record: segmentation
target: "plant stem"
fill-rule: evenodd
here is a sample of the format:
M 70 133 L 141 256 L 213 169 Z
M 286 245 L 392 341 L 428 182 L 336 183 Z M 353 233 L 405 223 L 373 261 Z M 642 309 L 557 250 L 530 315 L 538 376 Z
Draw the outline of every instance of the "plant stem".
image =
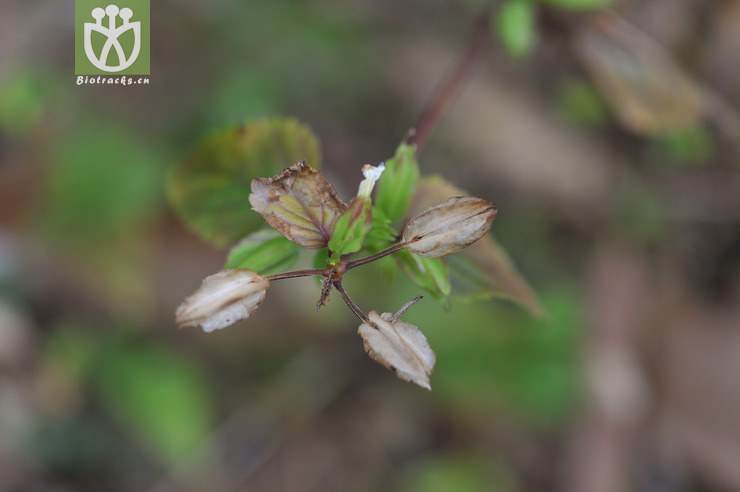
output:
M 342 285 L 341 280 L 337 280 L 332 283 L 350 309 L 352 310 L 354 314 L 364 322 L 370 324 L 370 322 L 367 316 L 351 298 L 348 294 L 344 289 Z
M 326 276 L 326 269 L 308 269 L 304 270 L 291 271 L 265 276 L 264 278 L 269 281 L 277 280 L 281 279 L 302 277 L 315 275 L 316 276 Z
M 416 296 L 403 305 L 395 314 L 393 314 L 391 318 L 394 323 L 412 306 L 423 298 L 423 296 Z
M 409 144 L 415 144 L 418 150 L 424 145 L 444 113 L 458 94 L 480 60 L 490 35 L 490 16 L 488 10 L 476 20 L 473 35 L 469 44 L 457 63 L 441 81 L 424 109 L 415 126 L 410 131 L 405 141 Z
M 384 250 L 372 255 L 356 260 L 346 262 L 345 269 L 347 270 L 375 261 L 400 250 L 406 247 L 406 243 L 400 242 L 391 246 Z

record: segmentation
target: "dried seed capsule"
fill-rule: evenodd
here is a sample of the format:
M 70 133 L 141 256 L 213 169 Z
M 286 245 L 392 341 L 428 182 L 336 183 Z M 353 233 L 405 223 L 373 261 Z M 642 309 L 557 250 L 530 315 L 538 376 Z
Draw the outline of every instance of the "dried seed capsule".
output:
M 430 347 L 426 338 L 416 326 L 400 321 L 390 313 L 379 314 L 375 311 L 369 311 L 368 316 L 369 323 L 361 324 L 357 333 L 362 337 L 365 350 L 370 358 L 387 368 L 395 372 L 400 379 L 413 382 L 427 389 L 431 389 L 429 379 L 435 363 L 435 355 Z
M 204 278 L 201 286 L 176 309 L 176 323 L 181 326 L 201 326 L 206 333 L 223 328 L 248 317 L 253 312 L 257 309 L 265 297 L 266 291 L 269 286 L 269 281 L 253 271 L 247 270 L 225 270 Z
M 434 258 L 443 257 L 461 250 L 482 237 L 489 231 L 496 214 L 496 209 L 494 203 L 473 197 L 454 197 L 444 203 L 431 208 L 410 219 L 403 231 L 402 237 L 409 251 L 422 256 Z

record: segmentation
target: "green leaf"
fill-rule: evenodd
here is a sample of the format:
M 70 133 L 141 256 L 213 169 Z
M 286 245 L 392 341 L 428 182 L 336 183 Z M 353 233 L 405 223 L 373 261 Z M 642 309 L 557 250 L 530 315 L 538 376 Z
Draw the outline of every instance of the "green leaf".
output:
M 532 49 L 535 39 L 535 10 L 530 0 L 511 0 L 503 5 L 498 15 L 497 22 L 498 32 L 504 46 L 511 56 L 520 57 L 526 54 Z
M 103 402 L 109 411 L 161 456 L 166 462 L 175 463 L 194 453 L 212 427 L 212 413 L 208 384 L 203 374 L 194 363 L 163 348 L 151 345 L 133 346 L 117 343 L 106 349 L 96 375 L 98 388 Z
M 450 294 L 451 290 L 449 271 L 448 267 L 445 261 L 441 259 L 421 257 L 406 250 L 401 250 L 393 255 L 397 260 L 399 264 L 404 271 L 415 284 L 431 293 L 434 298 L 439 299 L 445 298 Z
M 168 198 L 174 208 L 186 224 L 204 239 L 218 246 L 229 245 L 262 227 L 262 219 L 252 212 L 248 199 L 252 179 L 258 176 L 270 176 L 303 159 L 314 166 L 319 166 L 320 154 L 318 139 L 308 127 L 292 119 L 272 119 L 249 123 L 241 127 L 224 130 L 205 139 L 189 157 L 171 169 L 167 185 Z
M 608 6 L 612 4 L 614 0 L 541 0 L 543 3 L 571 10 L 585 10 L 600 9 Z
M 372 222 L 372 206 L 369 198 L 363 197 L 357 197 L 352 200 L 349 207 L 337 220 L 335 224 L 334 231 L 328 244 L 329 249 L 332 253 L 331 260 L 338 262 L 341 256 L 347 254 L 357 252 L 362 248 L 364 240 L 370 230 Z
M 402 219 L 407 212 L 420 175 L 419 167 L 415 159 L 415 153 L 416 149 L 414 145 L 401 144 L 393 157 L 385 162 L 385 170 L 376 185 L 375 206 L 380 209 L 391 222 L 396 222 Z
M 272 178 L 258 178 L 253 180 L 251 186 L 252 192 L 249 196 L 249 202 L 255 211 L 262 215 L 269 224 L 290 240 L 307 249 L 320 249 L 326 246 L 333 233 L 336 221 L 348 207 L 339 199 L 333 187 L 321 172 L 307 165 L 303 162 L 299 162 Z
M 273 229 L 264 229 L 246 237 L 230 250 L 224 269 L 247 269 L 252 270 L 262 275 L 267 275 L 284 271 L 294 264 L 298 256 L 299 246 L 285 238 Z

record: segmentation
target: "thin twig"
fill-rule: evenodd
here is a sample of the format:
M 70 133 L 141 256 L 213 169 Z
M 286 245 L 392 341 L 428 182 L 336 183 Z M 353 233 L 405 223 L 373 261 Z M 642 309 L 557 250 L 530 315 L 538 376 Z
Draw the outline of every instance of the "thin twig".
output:
M 336 289 L 340 294 L 343 299 L 348 306 L 353 312 L 359 318 L 364 322 L 370 324 L 370 322 L 367 316 L 351 298 L 344 289 L 342 285 L 341 280 L 336 280 L 333 284 Z
M 384 250 L 372 255 L 356 260 L 348 261 L 345 266 L 346 270 L 349 270 L 356 267 L 375 261 L 400 250 L 406 247 L 406 243 L 400 242 L 391 246 Z
M 480 60 L 490 35 L 490 16 L 487 11 L 476 20 L 474 33 L 468 46 L 457 63 L 449 73 L 443 78 L 422 112 L 416 125 L 410 130 L 406 140 L 407 144 L 415 144 L 418 150 L 424 145 L 446 110 L 458 94 Z
M 403 305 L 396 313 L 391 316 L 391 322 L 395 322 L 412 306 L 423 298 L 423 296 L 416 296 Z
M 301 270 L 291 271 L 265 276 L 264 278 L 269 281 L 277 280 L 281 279 L 302 277 L 309 276 L 326 276 L 326 272 L 325 269 L 308 269 L 306 270 Z

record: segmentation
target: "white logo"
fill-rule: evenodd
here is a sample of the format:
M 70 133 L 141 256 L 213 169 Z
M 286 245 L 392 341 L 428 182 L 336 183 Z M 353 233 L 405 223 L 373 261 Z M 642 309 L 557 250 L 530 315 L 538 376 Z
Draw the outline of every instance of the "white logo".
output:
M 84 47 L 88 60 L 97 68 L 106 72 L 119 72 L 131 66 L 138 58 L 141 48 L 141 22 L 129 22 L 133 15 L 133 11 L 129 8 L 119 9 L 117 5 L 112 4 L 107 6 L 105 10 L 99 7 L 92 10 L 91 14 L 96 23 L 84 23 Z M 134 35 L 134 46 L 128 57 L 124 54 L 124 50 L 118 39 L 123 33 L 132 30 Z M 99 56 L 93 51 L 92 36 L 93 31 L 101 33 L 106 39 Z M 107 62 L 111 49 L 115 50 L 119 65 L 109 66 Z M 117 15 L 124 21 L 120 26 L 116 27 Z M 108 27 L 104 26 L 102 22 L 106 14 L 108 18 Z

